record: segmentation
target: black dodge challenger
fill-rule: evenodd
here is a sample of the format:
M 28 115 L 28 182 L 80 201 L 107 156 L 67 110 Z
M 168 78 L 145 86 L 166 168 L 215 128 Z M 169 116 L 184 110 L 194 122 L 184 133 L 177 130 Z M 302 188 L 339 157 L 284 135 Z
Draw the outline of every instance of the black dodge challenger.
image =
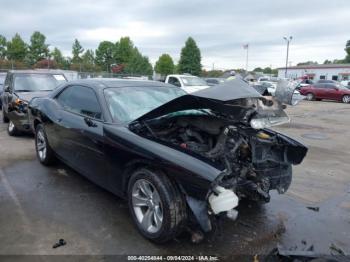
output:
M 34 98 L 29 105 L 29 119 L 34 132 L 37 157 L 42 164 L 48 165 L 58 158 L 98 185 L 128 200 L 131 216 L 141 234 L 154 242 L 164 242 L 170 240 L 185 229 L 200 229 L 202 233 L 211 231 L 218 216 L 226 215 L 233 219 L 237 216 L 236 208 L 240 199 L 246 198 L 267 203 L 270 199 L 269 190 L 276 190 L 280 193 L 286 192 L 292 180 L 292 165 L 301 163 L 307 152 L 307 148 L 293 139 L 266 128 L 278 124 L 288 122 L 290 118 L 283 112 L 284 105 L 275 99 L 262 96 L 242 80 L 234 80 L 190 94 L 177 87 L 158 82 L 129 80 L 91 79 L 70 82 L 53 91 L 49 97 Z

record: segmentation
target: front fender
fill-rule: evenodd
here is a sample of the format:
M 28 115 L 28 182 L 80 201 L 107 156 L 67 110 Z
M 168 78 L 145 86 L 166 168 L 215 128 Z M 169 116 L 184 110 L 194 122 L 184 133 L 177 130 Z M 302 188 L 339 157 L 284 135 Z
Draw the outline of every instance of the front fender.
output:
M 128 155 L 128 162 L 138 159 L 138 161 L 144 161 L 151 164 L 154 167 L 160 168 L 166 172 L 170 178 L 176 181 L 184 190 L 187 195 L 204 200 L 212 182 L 217 178 L 222 171 L 207 163 L 190 155 L 175 149 L 140 136 L 132 132 L 127 128 L 123 126 L 107 125 L 109 126 L 105 126 L 104 132 L 107 140 L 115 144 L 114 147 L 118 148 L 118 151 L 124 151 L 123 156 Z

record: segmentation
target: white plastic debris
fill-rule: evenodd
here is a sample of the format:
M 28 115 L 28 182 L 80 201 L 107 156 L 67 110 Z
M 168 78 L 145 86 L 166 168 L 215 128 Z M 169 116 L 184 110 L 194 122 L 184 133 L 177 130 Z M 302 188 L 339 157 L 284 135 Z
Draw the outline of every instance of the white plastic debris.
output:
M 215 190 L 218 194 L 217 195 L 213 193 L 209 196 L 209 203 L 214 214 L 218 214 L 222 212 L 231 210 L 237 206 L 238 206 L 238 202 L 239 200 L 236 194 L 231 190 L 226 189 L 220 186 L 216 186 Z

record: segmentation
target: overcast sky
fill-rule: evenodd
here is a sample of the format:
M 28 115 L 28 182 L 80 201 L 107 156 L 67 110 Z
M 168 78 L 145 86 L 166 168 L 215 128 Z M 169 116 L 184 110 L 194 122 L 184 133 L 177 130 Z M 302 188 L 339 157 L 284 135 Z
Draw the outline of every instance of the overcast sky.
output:
M 65 55 L 70 55 L 73 40 L 77 37 L 85 49 L 95 49 L 100 41 L 107 40 L 115 42 L 122 36 L 130 36 L 134 43 L 144 55 L 148 56 L 153 64 L 162 53 L 168 53 L 177 61 L 187 36 L 193 36 L 202 52 L 202 63 L 205 68 L 211 68 L 213 64 L 217 69 L 245 67 L 245 51 L 242 47 L 244 43 L 249 43 L 249 69 L 268 66 L 277 67 L 283 66 L 285 62 L 286 46 L 283 36 L 293 36 L 290 48 L 290 60 L 294 66 L 298 62 L 312 60 L 321 63 L 326 59 L 345 58 L 344 46 L 350 35 L 350 0 L 319 0 L 315 1 L 301 0 L 278 1 L 246 0 L 239 1 L 189 0 L 182 1 L 130 0 L 121 1 L 117 0 L 52 0 L 48 1 L 30 0 L 25 1 L 13 0 L 0 0 L 0 33 L 9 39 L 17 32 L 28 42 L 33 31 L 38 30 L 47 36 L 47 41 L 52 47 L 56 46 L 62 50 Z

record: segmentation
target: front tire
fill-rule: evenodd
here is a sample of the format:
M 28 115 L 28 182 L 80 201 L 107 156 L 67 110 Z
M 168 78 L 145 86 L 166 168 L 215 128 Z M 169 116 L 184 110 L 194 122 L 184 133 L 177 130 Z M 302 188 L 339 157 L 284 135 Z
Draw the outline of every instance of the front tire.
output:
M 344 95 L 342 98 L 342 102 L 345 103 L 350 103 L 350 95 Z
M 307 93 L 306 95 L 306 99 L 309 101 L 313 101 L 315 98 L 314 94 L 310 93 Z
M 55 160 L 55 156 L 54 153 L 49 144 L 47 138 L 44 128 L 42 124 L 38 124 L 35 129 L 35 145 L 37 157 L 40 162 L 44 165 L 49 165 L 53 164 Z
M 142 168 L 135 171 L 130 178 L 128 186 L 128 199 L 129 209 L 133 220 L 142 236 L 156 243 L 164 243 L 174 238 L 183 231 L 184 225 L 187 219 L 187 217 L 185 201 L 176 186 L 160 171 L 152 171 L 146 168 Z
M 12 120 L 9 120 L 8 122 L 8 126 L 7 131 L 9 136 L 16 136 L 20 133 L 19 132 Z

